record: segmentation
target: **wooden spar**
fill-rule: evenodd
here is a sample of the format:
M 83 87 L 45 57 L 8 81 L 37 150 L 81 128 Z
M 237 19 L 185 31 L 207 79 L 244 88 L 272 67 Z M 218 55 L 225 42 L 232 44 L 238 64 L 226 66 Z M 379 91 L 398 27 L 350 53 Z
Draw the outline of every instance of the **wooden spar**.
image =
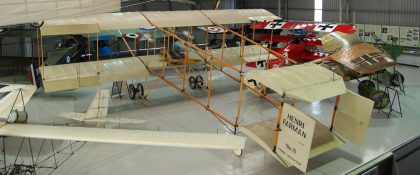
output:
M 278 109 L 278 115 L 276 121 L 276 128 L 274 132 L 274 136 L 273 140 L 274 138 L 273 152 L 276 152 L 276 149 L 279 135 L 280 129 L 280 123 L 282 119 L 282 116 L 283 106 L 285 102 L 285 98 L 286 96 L 285 91 L 282 96 L 281 104 Z
M 208 84 L 208 100 L 207 107 L 210 107 L 211 103 L 211 99 L 212 85 L 213 68 L 213 61 L 210 61 L 210 72 Z
M 184 50 L 184 54 L 183 69 L 183 82 L 182 89 L 185 90 L 185 86 L 187 73 L 186 70 L 187 66 L 188 54 L 188 50 L 189 50 L 188 46 L 185 46 Z
M 274 55 L 279 58 L 281 58 L 285 60 L 287 59 L 292 63 L 296 64 L 298 63 L 294 60 L 289 58 L 287 58 L 280 54 L 274 51 L 269 48 L 265 47 L 258 43 L 253 40 L 250 39 L 224 26 L 220 24 L 216 23 L 213 21 L 212 21 L 214 24 L 220 27 L 224 28 L 224 30 L 226 30 L 239 37 L 254 45 L 256 45 L 263 48 L 269 52 L 270 53 Z
M 221 53 L 221 60 L 224 61 L 224 52 L 225 48 L 224 50 L 226 43 L 226 30 L 224 30 L 223 33 L 222 38 Z M 221 66 L 221 69 L 223 69 L 223 66 Z
M 40 29 L 38 27 L 37 32 L 37 52 L 38 56 L 37 54 L 38 58 L 38 66 L 42 65 L 41 64 L 41 60 L 40 45 L 40 35 L 41 37 L 40 33 Z
M 334 108 L 331 122 L 330 127 L 330 131 L 332 131 L 334 126 L 335 118 L 336 120 L 336 115 L 338 107 L 339 102 L 340 100 L 340 96 L 338 96 L 337 95 L 336 100 Z
M 96 66 L 97 72 L 99 75 L 99 35 L 100 34 L 96 33 Z
M 255 39 L 255 33 L 256 27 L 255 29 L 256 21 L 253 21 L 253 26 L 252 37 L 252 41 L 256 40 Z
M 43 71 L 43 75 L 45 76 L 45 69 L 44 54 L 43 39 L 42 35 L 42 31 L 40 31 L 40 39 L 41 47 L 40 45 L 41 53 L 41 60 Z M 45 81 L 45 77 L 43 77 L 43 78 Z
M 90 43 L 91 45 L 90 40 L 90 33 L 88 33 L 88 59 L 90 62 L 91 58 L 91 50 Z
M 149 73 L 157 77 L 166 83 L 170 86 L 174 88 L 179 92 L 190 98 L 198 104 L 204 108 L 229 125 L 233 127 L 234 125 L 234 123 L 230 121 L 219 113 L 209 107 L 204 103 L 199 100 L 189 93 L 181 88 L 180 88 L 173 83 L 166 79 L 165 80 L 165 76 L 161 76 L 157 73 L 151 69 L 140 59 L 145 66 Z M 126 38 L 122 38 L 127 48 L 129 49 L 132 56 L 135 57 L 135 55 L 130 48 L 129 44 L 128 43 L 125 39 Z M 168 34 L 172 36 L 176 37 L 171 33 Z M 120 33 L 122 35 L 121 31 L 119 30 L 118 30 Z M 159 30 L 164 31 L 164 30 L 159 29 Z
M 163 53 L 164 55 L 164 59 L 165 61 L 162 61 L 162 67 L 163 65 L 162 74 L 161 76 L 164 77 L 165 75 L 166 66 L 165 65 L 166 63 L 165 62 L 168 58 L 168 55 L 167 54 L 169 51 L 168 52 L 169 46 L 167 47 L 166 33 L 164 36 L 164 53 Z M 169 41 L 169 36 L 168 38 L 168 43 Z
M 189 43 L 176 35 L 176 34 L 170 32 L 165 30 L 160 27 L 156 26 L 153 24 L 151 25 L 153 25 L 158 29 L 163 32 L 167 34 L 172 36 L 175 40 L 176 39 L 182 43 L 182 44 L 187 45 L 191 48 L 192 48 L 198 52 L 203 54 L 203 55 L 207 56 L 223 65 L 223 66 L 228 67 L 235 71 L 239 73 L 240 71 L 238 69 L 231 65 L 225 62 L 213 55 L 201 49 L 193 44 Z

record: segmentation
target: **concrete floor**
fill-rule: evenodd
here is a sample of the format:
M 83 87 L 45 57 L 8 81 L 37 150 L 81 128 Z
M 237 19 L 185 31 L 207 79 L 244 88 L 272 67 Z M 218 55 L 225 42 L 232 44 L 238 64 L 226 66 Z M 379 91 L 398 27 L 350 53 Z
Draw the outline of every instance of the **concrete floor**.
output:
M 52 174 L 195 174 L 268 174 L 303 174 L 295 168 L 285 168 L 267 153 L 251 139 L 247 139 L 246 147 L 241 157 L 236 157 L 232 151 L 224 150 L 193 149 L 115 144 L 88 143 Z M 104 127 L 115 128 L 145 129 L 173 131 L 210 132 L 229 132 L 227 128 L 213 116 L 191 100 L 160 83 L 149 83 L 156 88 L 148 93 L 151 104 L 145 104 L 139 101 L 132 101 L 126 96 L 121 99 L 115 97 L 110 101 L 109 115 L 148 120 L 144 125 L 122 125 L 108 124 Z M 406 95 L 400 96 L 404 118 L 394 117 L 388 118 L 384 115 L 374 112 L 369 126 L 366 143 L 361 147 L 348 142 L 338 148 L 311 159 L 309 163 L 308 172 L 341 157 L 357 164 L 366 162 L 420 133 L 420 121 L 418 104 L 420 97 L 420 72 L 419 68 L 401 67 L 398 69 L 405 75 Z M 57 117 L 60 112 L 84 112 L 99 87 L 94 87 L 68 91 L 35 95 L 28 105 L 28 111 L 30 115 L 30 122 L 37 123 L 64 123 L 70 121 Z M 216 78 L 213 85 L 215 89 L 212 104 L 215 109 L 232 120 L 236 116 L 239 88 L 237 83 L 216 72 Z M 241 124 L 247 124 L 270 118 L 275 118 L 277 114 L 277 109 L 267 102 L 255 96 L 250 91 L 245 91 L 241 117 Z M 330 121 L 334 99 L 330 99 L 319 102 L 311 103 L 298 102 L 297 107 L 327 125 Z M 196 90 L 191 92 L 206 100 L 207 91 Z M 353 90 L 357 89 L 357 82 L 346 82 L 348 88 Z M 110 88 L 112 84 L 105 84 L 103 88 Z M 273 96 L 280 98 L 277 94 Z

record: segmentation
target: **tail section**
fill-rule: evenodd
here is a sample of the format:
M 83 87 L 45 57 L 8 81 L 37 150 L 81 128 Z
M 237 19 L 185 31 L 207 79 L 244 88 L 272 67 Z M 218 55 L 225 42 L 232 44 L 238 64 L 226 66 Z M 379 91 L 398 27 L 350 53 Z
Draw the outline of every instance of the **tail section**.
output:
M 106 117 L 109 104 L 110 94 L 110 90 L 108 89 L 99 89 L 97 92 L 90 105 L 86 112 L 87 113 L 62 113 L 58 116 L 71 119 L 79 121 L 83 121 L 93 119 L 102 119 Z
M 96 94 L 92 102 L 87 110 L 85 117 L 85 119 L 104 118 L 108 115 L 107 114 L 109 104 L 110 94 L 110 90 L 108 89 L 99 89 Z

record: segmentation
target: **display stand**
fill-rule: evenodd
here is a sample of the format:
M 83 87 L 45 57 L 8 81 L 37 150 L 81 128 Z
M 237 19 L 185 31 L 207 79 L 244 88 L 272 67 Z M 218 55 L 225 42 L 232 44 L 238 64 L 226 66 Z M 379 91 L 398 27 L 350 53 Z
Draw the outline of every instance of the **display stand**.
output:
M 392 115 L 390 114 L 399 115 L 402 119 L 403 113 L 402 115 L 402 110 L 399 95 L 399 91 L 391 87 L 387 86 L 386 85 L 385 91 L 389 94 L 390 100 L 390 106 L 388 110 L 389 111 L 382 110 L 380 110 L 386 114 L 387 114 L 388 118 Z
M 115 95 L 118 95 L 120 99 L 121 99 L 123 95 L 122 94 L 123 84 L 127 85 L 127 82 L 125 81 L 117 81 L 113 82 L 113 83 L 111 95 L 111 97 Z

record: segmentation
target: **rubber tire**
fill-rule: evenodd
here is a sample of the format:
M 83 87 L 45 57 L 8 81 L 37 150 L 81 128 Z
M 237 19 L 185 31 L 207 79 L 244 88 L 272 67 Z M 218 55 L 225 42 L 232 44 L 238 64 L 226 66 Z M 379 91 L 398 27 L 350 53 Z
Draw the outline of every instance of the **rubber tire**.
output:
M 401 75 L 401 81 L 403 85 L 405 80 L 405 79 L 403 75 L 399 72 L 397 71 L 390 77 L 389 81 L 392 86 L 398 86 L 400 85 L 399 78 Z
M 196 89 L 197 87 L 196 78 L 194 76 L 190 76 L 188 80 L 189 82 L 189 87 L 192 89 Z
M 142 97 L 146 97 L 144 95 L 144 85 L 143 87 L 142 83 L 137 83 L 136 90 L 137 88 L 137 92 L 139 92 Z
M 130 99 L 134 100 L 135 99 L 137 90 L 136 89 L 133 84 L 130 84 L 128 88 L 128 94 Z
M 383 109 L 387 107 L 389 105 L 390 101 L 389 94 L 388 94 L 384 91 L 379 91 L 381 90 L 373 92 L 370 98 L 373 102 L 374 100 L 374 109 Z
M 368 98 L 370 97 L 370 94 L 369 89 L 375 88 L 375 84 L 372 81 L 368 80 L 364 80 L 360 82 L 358 86 L 358 93 L 362 96 Z
M 44 21 L 42 21 L 41 24 L 37 25 L 36 25 L 33 23 L 29 24 L 34 28 L 37 29 L 42 27 L 44 25 Z
M 204 87 L 204 80 L 202 76 L 201 75 L 197 75 L 196 78 L 196 83 L 195 83 L 198 88 L 201 89 Z

